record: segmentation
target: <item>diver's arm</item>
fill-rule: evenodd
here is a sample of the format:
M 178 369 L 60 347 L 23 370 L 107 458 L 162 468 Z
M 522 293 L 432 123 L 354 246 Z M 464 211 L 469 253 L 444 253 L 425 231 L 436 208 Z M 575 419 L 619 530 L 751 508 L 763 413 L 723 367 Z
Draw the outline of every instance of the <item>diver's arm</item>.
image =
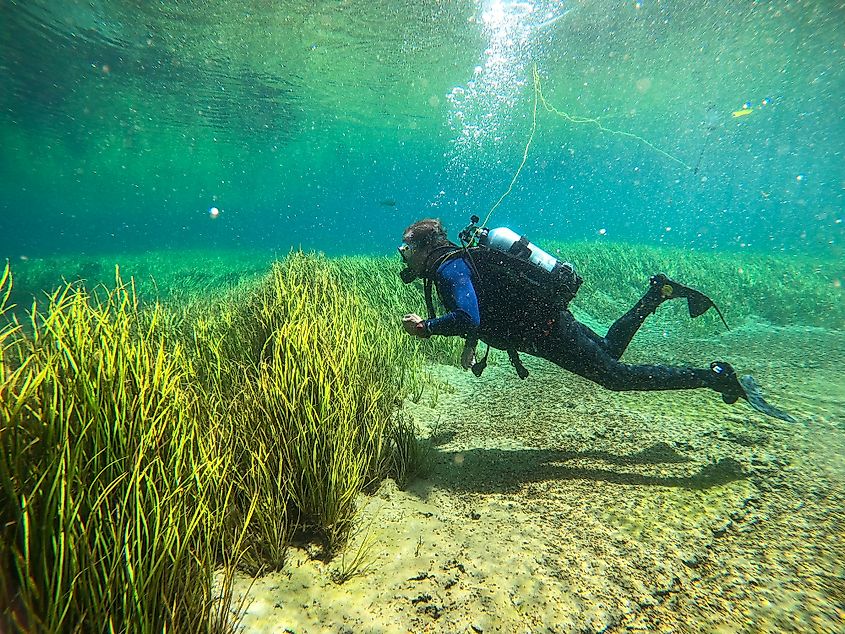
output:
M 454 310 L 440 317 L 423 321 L 426 335 L 466 336 L 475 332 L 480 325 L 480 316 L 477 296 L 472 282 L 469 268 L 462 259 L 456 258 L 443 265 L 438 271 L 438 288 L 447 307 L 454 306 Z

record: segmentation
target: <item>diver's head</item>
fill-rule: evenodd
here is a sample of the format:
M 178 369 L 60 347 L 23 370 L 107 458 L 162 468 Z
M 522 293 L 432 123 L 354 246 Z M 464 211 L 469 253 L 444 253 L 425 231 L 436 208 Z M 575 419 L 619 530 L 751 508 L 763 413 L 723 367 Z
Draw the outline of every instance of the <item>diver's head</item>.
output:
M 403 233 L 403 244 L 399 247 L 399 251 L 407 267 L 402 273 L 402 279 L 407 283 L 424 275 L 429 257 L 436 248 L 450 245 L 445 229 L 439 219 L 424 219 L 409 226 Z

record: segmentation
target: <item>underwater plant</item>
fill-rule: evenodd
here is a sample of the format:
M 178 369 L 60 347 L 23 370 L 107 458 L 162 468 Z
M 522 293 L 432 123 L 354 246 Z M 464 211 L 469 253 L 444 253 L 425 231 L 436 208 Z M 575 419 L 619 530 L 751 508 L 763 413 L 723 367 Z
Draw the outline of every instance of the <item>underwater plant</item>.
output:
M 197 411 L 181 347 L 168 347 L 156 328 L 161 309 L 155 305 L 142 315 L 132 288 L 117 279 L 115 288 L 97 298 L 78 285 L 69 284 L 52 294 L 43 308 L 34 304 L 27 334 L 17 320 L 6 320 L 12 280 L 7 265 L 0 281 L 0 352 L 3 370 L 0 385 L 0 605 L 5 623 L 20 631 L 76 631 L 82 627 L 110 630 L 228 632 L 235 628 L 230 616 L 231 594 L 225 594 L 238 553 L 230 548 L 224 561 L 223 602 L 212 591 L 212 573 L 218 565 L 219 536 L 206 528 L 215 524 L 210 498 L 228 478 L 227 464 L 214 460 L 196 421 Z
M 202 334 L 193 353 L 197 359 L 195 365 L 215 368 L 202 371 L 209 411 L 225 404 L 221 416 L 238 461 L 242 503 L 257 494 L 267 506 L 264 532 L 273 532 L 281 516 L 288 526 L 317 535 L 329 556 L 344 544 L 355 515 L 355 496 L 391 475 L 404 482 L 404 474 L 395 473 L 393 454 L 412 451 L 400 443 L 416 443 L 414 436 L 398 435 L 397 411 L 421 362 L 417 353 L 407 348 L 397 329 L 385 328 L 381 318 L 366 298 L 340 276 L 334 264 L 322 257 L 294 252 L 275 266 L 260 284 L 230 306 L 226 320 L 234 327 L 225 326 L 216 335 Z M 261 563 L 280 568 L 285 535 L 274 533 L 251 541 L 255 549 L 273 544 L 273 553 L 255 553 L 253 569 Z M 265 510 L 260 503 L 256 516 L 261 526 Z
M 319 539 L 326 559 L 341 551 L 356 520 L 356 495 L 391 476 L 404 485 L 425 458 L 409 423 L 397 410 L 413 385 L 423 358 L 396 329 L 384 328 L 384 316 L 324 258 L 294 252 L 261 280 L 189 301 L 140 303 L 133 282 L 124 283 L 117 272 L 114 288 L 87 289 L 80 283 L 68 283 L 34 306 L 25 326 L 10 313 L 11 276 L 8 264 L 0 281 L 0 494 L 0 567 L 0 609 L 7 624 L 28 631 L 58 631 L 95 623 L 94 628 L 223 632 L 234 629 L 241 606 L 233 606 L 232 577 L 235 567 L 252 573 L 281 568 L 292 537 Z

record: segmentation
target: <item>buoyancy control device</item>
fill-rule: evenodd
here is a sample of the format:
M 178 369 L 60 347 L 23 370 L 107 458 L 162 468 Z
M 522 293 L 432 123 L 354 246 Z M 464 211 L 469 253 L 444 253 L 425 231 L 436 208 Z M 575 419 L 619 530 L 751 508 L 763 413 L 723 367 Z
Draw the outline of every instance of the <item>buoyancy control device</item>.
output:
M 582 280 L 571 263 L 560 261 L 510 229 L 504 227 L 493 229 L 478 226 L 479 216 L 472 215 L 468 226 L 459 233 L 461 245 L 445 244 L 432 251 L 427 262 L 424 287 L 429 319 L 436 317 L 432 294 L 435 270 L 450 258 L 464 255 L 474 274 L 481 321 L 478 334 L 466 337 L 462 362 L 465 368 L 471 368 L 475 376 L 480 376 L 486 366 L 490 345 L 506 351 L 520 378 L 527 378 L 528 372 L 519 359 L 517 349 L 549 333 L 561 310 L 565 310 L 581 286 Z M 400 274 L 402 281 L 407 284 L 417 279 L 418 273 L 406 267 Z M 475 353 L 479 338 L 488 345 L 487 351 L 481 359 L 474 363 Z
M 476 277 L 482 326 L 479 336 L 488 346 L 484 356 L 473 364 L 478 337 L 466 337 L 461 363 L 479 377 L 486 367 L 490 346 L 506 350 L 510 361 L 520 378 L 527 378 L 528 371 L 521 362 L 516 349 L 549 333 L 560 311 L 566 309 L 583 281 L 570 263 L 560 261 L 509 228 L 503 227 L 492 229 L 478 226 L 479 216 L 472 215 L 468 226 L 460 232 L 459 238 Z

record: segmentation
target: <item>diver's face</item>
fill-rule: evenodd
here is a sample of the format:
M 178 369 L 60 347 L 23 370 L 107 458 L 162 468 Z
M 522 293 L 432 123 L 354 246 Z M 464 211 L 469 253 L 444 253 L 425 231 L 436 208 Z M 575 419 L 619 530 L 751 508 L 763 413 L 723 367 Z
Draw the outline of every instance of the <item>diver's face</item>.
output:
M 407 267 L 418 274 L 423 273 L 422 269 L 425 263 L 426 255 L 426 250 L 419 246 L 407 242 L 403 242 L 398 249 Z

